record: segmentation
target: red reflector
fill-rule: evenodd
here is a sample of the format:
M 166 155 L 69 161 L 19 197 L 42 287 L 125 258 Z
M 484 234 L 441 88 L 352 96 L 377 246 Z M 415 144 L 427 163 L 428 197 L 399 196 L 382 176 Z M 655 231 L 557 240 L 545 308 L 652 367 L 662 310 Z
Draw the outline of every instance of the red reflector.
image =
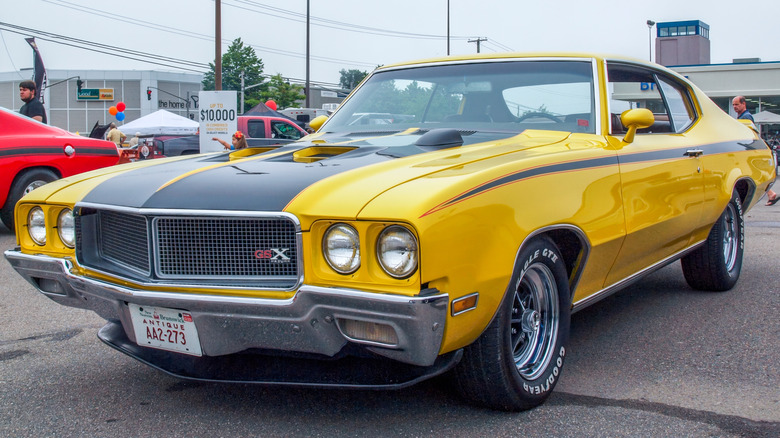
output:
M 577 125 L 580 126 L 585 126 L 585 127 L 589 126 L 589 121 L 586 119 L 578 119 L 577 121 Z

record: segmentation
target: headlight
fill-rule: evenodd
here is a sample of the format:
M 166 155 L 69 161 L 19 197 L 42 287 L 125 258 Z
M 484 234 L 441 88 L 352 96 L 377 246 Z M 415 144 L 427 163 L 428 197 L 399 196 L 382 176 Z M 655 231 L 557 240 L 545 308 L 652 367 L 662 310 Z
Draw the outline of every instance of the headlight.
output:
M 58 227 L 57 227 L 59 236 L 64 245 L 70 248 L 75 248 L 75 224 L 73 215 L 71 210 L 66 208 L 60 212 L 57 223 Z
M 325 233 L 322 244 L 324 257 L 330 266 L 339 273 L 344 274 L 350 274 L 356 271 L 360 265 L 360 260 L 359 237 L 357 231 L 352 227 L 346 224 L 341 223 L 332 225 Z
M 405 278 L 413 274 L 417 270 L 418 256 L 418 251 L 417 242 L 413 234 L 407 229 L 401 226 L 394 225 L 387 228 L 379 235 L 377 243 L 377 257 L 381 266 L 387 274 L 395 278 Z
M 43 211 L 40 207 L 34 207 L 29 211 L 27 223 L 28 225 L 28 232 L 32 240 L 37 244 L 42 246 L 46 244 L 46 232 L 45 215 Z

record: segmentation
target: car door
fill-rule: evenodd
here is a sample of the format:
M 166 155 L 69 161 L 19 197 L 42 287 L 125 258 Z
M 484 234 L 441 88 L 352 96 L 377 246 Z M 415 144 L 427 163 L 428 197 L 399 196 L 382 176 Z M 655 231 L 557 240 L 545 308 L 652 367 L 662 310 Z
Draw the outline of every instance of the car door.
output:
M 655 114 L 654 126 L 639 130 L 632 143 L 619 142 L 618 155 L 626 228 L 626 236 L 616 261 L 607 278 L 605 286 L 615 284 L 664 261 L 686 249 L 691 243 L 692 232 L 701 225 L 704 196 L 704 182 L 701 170 L 700 150 L 691 146 L 689 131 L 697 118 L 688 89 L 671 76 L 645 67 L 627 64 L 609 63 L 607 67 L 609 100 L 611 119 L 611 134 L 618 138 L 626 132 L 620 121 L 620 112 L 634 108 L 648 108 Z

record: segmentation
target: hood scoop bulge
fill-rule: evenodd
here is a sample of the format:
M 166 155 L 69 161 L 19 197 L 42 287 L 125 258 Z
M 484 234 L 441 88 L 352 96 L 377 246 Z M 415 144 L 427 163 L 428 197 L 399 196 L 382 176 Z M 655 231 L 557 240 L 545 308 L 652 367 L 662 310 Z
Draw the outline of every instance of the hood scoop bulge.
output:
M 440 129 L 433 129 L 423 134 L 414 144 L 417 146 L 424 147 L 441 148 L 441 149 L 461 146 L 464 142 L 461 134 L 458 130 L 449 128 L 442 128 Z

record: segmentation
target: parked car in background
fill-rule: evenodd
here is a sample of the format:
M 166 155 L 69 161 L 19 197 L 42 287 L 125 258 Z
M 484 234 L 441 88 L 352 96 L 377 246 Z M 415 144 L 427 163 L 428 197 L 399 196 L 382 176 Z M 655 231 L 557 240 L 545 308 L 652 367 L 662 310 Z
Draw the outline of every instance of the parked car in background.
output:
M 528 55 L 505 53 L 432 59 L 377 68 L 339 107 L 317 132 L 290 144 L 133 164 L 95 178 L 71 178 L 30 193 L 17 205 L 17 248 L 4 252 L 10 264 L 40 292 L 62 305 L 91 309 L 108 321 L 97 336 L 112 347 L 158 369 L 187 379 L 323 387 L 401 388 L 449 371 L 452 382 L 469 402 L 501 410 L 527 410 L 544 402 L 560 379 L 567 359 L 571 314 L 633 283 L 655 270 L 680 259 L 687 284 L 701 291 L 724 291 L 733 287 L 740 276 L 745 238 L 744 214 L 768 191 L 776 176 L 775 157 L 754 129 L 732 119 L 684 77 L 660 66 L 639 61 L 583 54 Z M 37 218 L 71 217 L 60 226 Z M 659 333 L 682 343 L 679 333 Z
M 107 141 L 81 137 L 56 127 L 40 123 L 4 108 L 0 108 L 0 207 L 0 218 L 9 229 L 14 230 L 14 208 L 17 201 L 34 189 L 52 181 L 87 171 L 117 164 L 120 157 L 115 144 Z
M 267 139 L 282 140 L 287 142 L 297 140 L 307 135 L 306 131 L 294 122 L 293 120 L 279 117 L 261 116 L 238 116 L 237 121 L 238 130 L 242 132 L 247 136 L 247 140 L 251 147 L 253 139 Z

